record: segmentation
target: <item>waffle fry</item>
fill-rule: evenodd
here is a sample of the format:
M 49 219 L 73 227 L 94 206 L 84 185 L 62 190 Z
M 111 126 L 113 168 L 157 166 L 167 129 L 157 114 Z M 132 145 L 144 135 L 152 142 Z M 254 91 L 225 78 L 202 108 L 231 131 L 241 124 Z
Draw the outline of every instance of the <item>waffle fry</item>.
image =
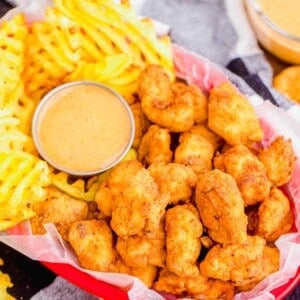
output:
M 134 100 L 134 94 L 136 93 L 138 82 L 139 77 L 141 72 L 141 68 L 135 65 L 132 57 L 125 54 L 113 54 L 106 56 L 102 59 L 96 62 L 92 62 L 88 63 L 84 62 L 80 63 L 77 69 L 72 73 L 65 78 L 64 81 L 67 82 L 79 80 L 89 80 L 97 82 L 102 83 L 114 89 L 122 95 L 126 99 L 128 103 L 132 103 Z
M 87 201 L 92 201 L 98 189 L 98 185 L 97 182 L 96 182 L 88 187 L 86 181 L 83 179 L 76 179 L 76 180 L 72 182 L 70 175 L 67 174 L 63 172 L 57 172 L 59 173 L 52 172 L 51 175 L 51 183 L 57 188 L 63 192 L 74 198 Z
M 165 37 L 158 38 L 156 34 L 153 22 L 149 19 L 140 20 L 136 14 L 129 1 L 122 1 L 120 6 L 112 1 L 93 1 L 89 0 L 84 2 L 67 0 L 68 1 L 54 0 L 55 5 L 61 12 L 80 25 L 85 35 L 81 37 L 86 41 L 83 41 L 85 57 L 90 61 L 96 60 L 106 55 L 118 53 L 124 53 L 133 57 L 136 64 L 143 68 L 147 64 L 159 64 L 163 66 L 173 80 L 175 76 L 169 37 Z
M 25 134 L 20 128 L 20 120 L 13 115 L 11 110 L 8 108 L 4 109 L 3 107 L 0 111 L 0 152 L 7 152 L 12 150 L 16 150 L 23 151 L 34 154 L 37 154 L 33 141 L 31 136 Z
M 79 37 L 79 29 L 77 25 L 66 17 L 62 15 L 55 9 L 49 8 L 46 13 L 45 21 L 37 22 L 33 23 L 28 34 L 27 43 L 31 46 L 26 48 L 26 58 L 25 70 L 23 74 L 25 85 L 25 91 L 27 96 L 37 101 L 52 88 L 61 83 L 64 77 L 75 70 L 81 58 L 81 43 Z
M 12 151 L 0 153 L 0 183 L 0 231 L 10 228 L 23 221 L 33 217 L 35 213 L 32 211 L 31 207 L 36 203 L 44 200 L 45 194 L 44 187 L 50 184 L 49 172 L 47 163 L 28 153 L 21 151 Z
M 0 28 L 0 66 L 1 70 L 0 77 L 0 104 L 5 106 L 12 105 L 17 101 L 23 89 L 23 85 L 20 81 L 20 76 L 23 71 L 24 65 L 25 42 L 28 32 L 23 15 L 19 14 L 10 20 L 3 22 Z

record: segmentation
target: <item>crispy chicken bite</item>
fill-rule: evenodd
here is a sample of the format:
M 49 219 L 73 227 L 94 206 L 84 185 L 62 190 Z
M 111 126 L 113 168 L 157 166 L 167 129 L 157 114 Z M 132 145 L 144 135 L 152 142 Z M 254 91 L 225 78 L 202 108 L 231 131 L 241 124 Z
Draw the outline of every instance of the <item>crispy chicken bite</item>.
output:
M 157 185 L 147 169 L 145 169 L 140 162 L 133 160 L 120 162 L 111 172 L 107 181 L 107 187 L 111 190 L 113 199 L 112 216 L 110 224 L 112 228 L 118 236 L 125 238 L 134 235 L 141 235 L 154 236 L 159 228 L 160 221 L 164 213 L 164 211 L 169 199 L 166 195 L 160 195 Z
M 211 130 L 210 130 L 206 124 L 196 124 L 191 128 L 190 132 L 197 135 L 202 137 L 209 141 L 213 146 L 215 152 L 224 142 L 223 139 L 218 135 Z
M 204 259 L 200 264 L 200 270 L 203 275 L 213 278 L 226 281 L 232 281 L 235 286 L 244 286 L 261 280 L 268 275 L 278 270 L 279 264 L 279 250 L 270 250 L 267 248 L 265 239 L 258 236 L 248 236 L 246 240 L 242 243 L 229 244 L 225 245 L 216 245 L 210 249 Z
M 234 289 L 233 285 L 229 282 L 225 282 L 220 280 L 216 280 L 205 276 L 200 273 L 196 276 L 190 277 L 182 277 L 175 274 L 171 272 L 166 269 L 162 269 L 159 274 L 159 278 L 154 284 L 154 289 L 158 291 L 178 296 L 183 299 L 187 294 L 189 298 L 202 300 L 205 299 L 217 299 L 232 300 L 234 295 Z
M 202 225 L 199 219 L 199 215 L 197 209 L 191 204 L 184 204 L 175 206 L 167 210 L 165 217 L 166 243 L 166 265 L 168 270 L 179 276 L 196 276 L 200 273 L 196 262 L 200 254 L 201 247 L 200 236 L 202 235 L 203 229 Z
M 264 135 L 254 109 L 246 97 L 241 94 L 234 85 L 229 82 L 226 82 L 212 89 L 209 96 L 208 107 L 208 124 L 209 128 L 222 137 L 230 146 L 242 144 L 249 146 L 254 142 L 262 141 Z
M 203 173 L 212 169 L 212 162 L 214 154 L 214 145 L 206 138 L 200 135 L 195 132 L 186 132 L 181 134 L 179 140 L 179 144 L 175 150 L 174 157 L 174 161 L 176 162 L 192 168 L 197 175 Z
M 195 173 L 192 169 L 181 164 L 173 163 L 163 164 L 165 163 L 153 163 L 148 169 L 151 175 L 154 179 L 158 186 L 160 194 L 169 194 L 169 204 L 176 204 L 180 202 L 189 202 L 192 195 L 197 182 L 197 177 Z
M 165 263 L 165 255 L 166 257 L 165 248 L 165 232 L 163 228 L 163 224 L 162 223 L 157 233 L 153 237 L 141 236 L 131 236 L 124 238 L 118 237 L 117 241 L 116 248 L 122 259 L 129 267 L 138 268 L 144 268 L 148 265 L 158 266 L 162 267 Z
M 112 231 L 108 224 L 103 220 L 85 220 L 83 221 L 74 222 L 70 227 L 69 236 L 69 241 L 75 252 L 79 260 L 82 267 L 92 270 L 104 272 L 110 270 L 110 265 L 114 262 L 116 253 L 113 247 L 113 236 Z
M 289 232 L 292 226 L 293 222 L 293 217 L 289 201 L 282 191 L 275 187 L 271 189 L 270 196 L 259 206 L 258 213 L 258 219 L 257 234 L 265 238 L 268 242 L 272 242 L 279 238 L 283 234 Z
M 177 84 L 172 85 L 170 78 L 164 70 L 162 66 L 156 65 L 148 65 L 143 71 L 140 77 L 138 89 L 138 94 L 141 100 L 142 108 L 145 114 L 150 121 L 173 132 L 181 132 L 189 130 L 194 125 L 195 119 L 200 120 L 205 119 L 206 104 L 206 100 L 200 90 L 195 86 L 190 87 L 185 84 Z
M 263 256 L 261 262 L 261 271 L 260 276 L 257 278 L 256 282 L 255 280 L 250 283 L 239 286 L 236 287 L 238 291 L 248 291 L 252 289 L 263 279 L 269 275 L 279 270 L 279 263 L 280 255 L 279 250 L 275 247 L 273 247 L 265 246 L 263 250 Z
M 276 186 L 281 186 L 289 181 L 292 175 L 292 173 L 295 167 L 295 163 L 296 159 L 293 148 L 292 143 L 290 139 L 286 139 L 282 136 L 278 136 L 270 145 L 270 146 L 260 151 L 258 155 L 259 160 L 264 164 L 267 171 L 267 175 L 272 184 Z
M 142 110 L 141 103 L 139 102 L 133 103 L 135 104 L 130 105 L 131 110 L 133 114 L 135 123 L 135 135 L 134 140 L 132 146 L 133 148 L 137 149 L 140 143 L 143 136 L 147 130 L 147 129 L 150 125 L 149 121 L 148 120 Z
M 150 288 L 153 284 L 158 272 L 158 267 L 153 265 L 148 265 L 144 267 L 131 267 L 127 266 L 121 258 L 117 255 L 115 260 L 110 266 L 109 272 L 121 273 L 131 275 L 136 277 L 140 279 L 146 286 Z
M 112 213 L 113 205 L 113 196 L 111 191 L 107 186 L 106 182 L 103 182 L 100 186 L 95 196 L 95 201 L 99 210 L 104 217 L 111 217 Z
M 171 136 L 168 130 L 164 128 L 162 128 L 157 125 L 151 125 L 143 137 L 139 146 L 137 153 L 138 160 L 142 162 L 146 165 L 150 165 L 156 162 L 162 162 L 166 163 L 171 162 L 173 154 L 170 149 L 171 145 Z
M 209 236 L 216 242 L 224 244 L 241 242 L 245 240 L 247 235 L 247 217 L 244 211 L 244 202 L 233 176 L 216 169 L 203 174 L 198 178 L 198 182 L 196 188 L 195 200 L 203 225 L 207 227 Z
M 244 200 L 245 206 L 252 205 L 262 201 L 268 197 L 270 190 L 271 184 L 268 179 L 266 174 L 266 170 L 264 166 L 260 161 L 246 146 L 242 145 L 238 145 L 228 149 L 228 150 L 221 154 L 216 155 L 214 159 L 214 167 L 223 171 L 231 175 L 235 178 L 236 182 Z
M 46 201 L 40 202 L 35 204 L 33 208 L 37 215 L 30 220 L 33 234 L 39 235 L 41 234 L 45 234 L 46 232 L 44 225 L 48 223 L 53 223 L 56 227 L 58 231 L 65 240 L 68 240 L 68 235 L 69 227 L 73 222 L 87 219 L 88 213 L 88 206 L 85 201 L 79 200 L 73 198 L 53 187 L 47 187 Z
M 174 82 L 171 88 L 173 92 L 173 94 L 175 98 L 179 98 L 181 93 L 190 92 L 194 97 L 193 96 L 194 104 L 194 119 L 195 123 L 205 123 L 207 120 L 207 108 L 208 102 L 206 97 L 199 88 L 198 86 L 192 84 L 188 85 L 182 82 Z

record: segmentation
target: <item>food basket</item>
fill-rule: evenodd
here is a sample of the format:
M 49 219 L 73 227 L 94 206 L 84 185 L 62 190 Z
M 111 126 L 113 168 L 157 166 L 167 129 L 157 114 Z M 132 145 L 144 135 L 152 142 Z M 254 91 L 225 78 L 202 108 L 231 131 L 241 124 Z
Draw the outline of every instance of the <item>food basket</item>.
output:
M 40 236 L 31 236 L 28 222 L 24 222 L 6 233 L 0 234 L 0 241 L 33 259 L 38 260 L 55 273 L 65 278 L 79 287 L 101 298 L 108 299 L 175 299 L 172 295 L 162 295 L 152 290 L 146 288 L 144 284 L 136 278 L 123 274 L 104 273 L 85 270 L 79 266 L 78 261 L 66 243 L 60 236 L 52 224 L 46 224 L 47 234 Z M 284 235 L 275 242 L 281 253 L 280 271 L 272 274 L 259 283 L 253 290 L 235 295 L 235 299 L 283 299 L 300 281 L 300 235 L 299 231 L 300 227 L 300 163 L 298 159 L 293 175 L 288 184 L 284 186 L 284 191 L 292 202 L 295 219 L 293 232 Z M 209 93 L 211 89 L 228 80 L 227 76 L 215 65 L 208 60 L 174 43 L 172 46 L 176 75 L 189 83 L 198 85 L 205 93 Z M 267 101 L 263 101 L 258 95 L 248 97 L 254 106 L 265 133 L 265 144 L 275 136 L 282 135 L 292 138 L 296 156 L 300 157 L 300 139 L 298 133 L 299 123 L 280 108 L 276 107 Z

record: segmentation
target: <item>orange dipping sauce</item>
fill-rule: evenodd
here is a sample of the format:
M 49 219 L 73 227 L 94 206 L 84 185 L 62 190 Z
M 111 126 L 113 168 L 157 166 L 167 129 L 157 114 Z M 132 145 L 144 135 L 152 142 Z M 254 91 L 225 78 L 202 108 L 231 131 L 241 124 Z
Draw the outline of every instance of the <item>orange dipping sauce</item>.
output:
M 60 86 L 47 94 L 38 107 L 33 118 L 33 137 L 40 155 L 52 165 L 58 169 L 74 175 L 92 175 L 103 171 L 109 168 L 118 162 L 124 157 L 131 146 L 134 135 L 134 123 L 132 114 L 130 108 L 123 98 L 105 86 L 90 82 L 82 81 L 84 82 L 74 82 Z

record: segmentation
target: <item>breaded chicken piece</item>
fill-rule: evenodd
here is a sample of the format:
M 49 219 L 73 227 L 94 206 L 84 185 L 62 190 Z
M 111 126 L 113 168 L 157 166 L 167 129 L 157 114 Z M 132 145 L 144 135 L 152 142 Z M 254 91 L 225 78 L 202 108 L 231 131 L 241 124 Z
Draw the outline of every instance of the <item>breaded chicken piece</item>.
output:
M 138 95 L 141 101 L 143 111 L 147 117 L 151 122 L 168 129 L 173 132 L 181 132 L 189 130 L 194 124 L 195 114 L 194 107 L 195 101 L 194 99 L 197 95 L 187 87 L 185 89 L 181 88 L 176 90 L 175 86 L 172 90 L 172 82 L 162 66 L 153 64 L 147 66 L 140 75 L 138 90 Z
M 200 214 L 201 220 L 204 226 L 207 227 L 209 236 L 216 242 L 224 244 L 241 242 L 245 240 L 247 235 L 247 217 L 244 211 L 244 202 L 235 180 L 232 176 L 217 169 L 215 169 L 199 176 L 196 188 L 195 201 Z
M 194 122 L 197 123 L 205 123 L 207 120 L 207 111 L 208 101 L 206 97 L 202 92 L 198 86 L 192 84 L 188 85 L 182 82 L 174 82 L 171 87 L 173 94 L 176 98 L 180 97 L 180 93 L 184 93 L 187 91 L 191 93 L 194 97 L 193 96 L 194 104 Z
M 200 273 L 196 262 L 200 254 L 201 247 L 200 238 L 203 232 L 203 227 L 199 219 L 199 215 L 197 209 L 191 204 L 185 204 L 183 205 L 177 205 L 167 210 L 165 217 L 166 243 L 166 266 L 168 270 L 179 276 L 196 276 Z
M 119 163 L 111 172 L 107 182 L 107 186 L 112 192 L 113 199 L 112 216 L 110 224 L 112 228 L 118 236 L 125 238 L 134 235 L 149 236 L 154 236 L 159 228 L 160 221 L 165 212 L 165 208 L 169 200 L 168 195 L 160 195 L 158 187 L 148 170 L 142 167 L 141 163 L 134 160 Z
M 201 136 L 209 141 L 213 146 L 215 151 L 222 145 L 223 145 L 224 142 L 221 137 L 208 128 L 209 127 L 205 124 L 196 124 L 191 128 L 190 132 L 198 135 Z
M 163 224 L 162 222 L 160 228 L 154 236 L 150 238 L 146 236 L 131 236 L 124 238 L 118 237 L 117 241 L 116 248 L 119 254 L 122 259 L 129 267 L 138 268 L 144 268 L 148 265 L 160 266 L 161 267 L 165 265 L 165 255 L 166 257 L 165 248 L 165 233 L 163 228 Z
M 295 165 L 296 158 L 294 152 L 291 140 L 290 139 L 286 139 L 282 136 L 278 136 L 270 145 L 270 146 L 260 151 L 258 155 L 259 160 L 264 164 L 267 171 L 267 175 L 272 184 L 276 186 L 281 186 L 289 181 L 292 175 Z
M 259 206 L 258 213 L 258 221 L 257 234 L 265 238 L 268 242 L 272 242 L 279 238 L 283 234 L 289 232 L 292 226 L 293 222 L 293 216 L 288 198 L 284 194 L 280 189 L 274 187 L 271 189 L 270 196 Z
M 113 205 L 113 196 L 111 191 L 107 186 L 106 182 L 103 182 L 100 186 L 95 196 L 95 201 L 99 210 L 103 215 L 105 217 L 111 217 L 112 213 Z
M 87 219 L 88 213 L 88 206 L 85 201 L 79 200 L 73 198 L 53 187 L 47 187 L 46 192 L 46 200 L 42 202 L 35 204 L 33 208 L 37 215 L 30 220 L 33 234 L 39 235 L 41 234 L 45 234 L 46 232 L 44 225 L 48 223 L 53 223 L 56 227 L 58 231 L 65 240 L 68 240 L 68 235 L 69 227 L 73 222 Z
M 92 270 L 104 272 L 108 271 L 110 269 L 110 265 L 114 262 L 116 254 L 113 245 L 113 236 L 112 231 L 108 224 L 103 220 L 86 220 L 82 221 L 75 222 L 70 226 L 69 237 L 69 241 L 75 252 L 79 260 L 82 267 Z
M 192 168 L 197 175 L 204 173 L 212 169 L 212 164 L 214 153 L 214 147 L 212 143 L 208 139 L 196 133 L 190 132 L 186 132 L 181 134 L 179 140 L 179 144 L 175 150 L 174 157 L 174 162 L 187 166 Z
M 150 123 L 143 112 L 140 102 L 133 103 L 135 104 L 130 105 L 130 107 L 134 117 L 135 127 L 135 133 L 134 140 L 132 146 L 133 148 L 137 149 L 141 141 L 142 137 L 145 133 L 150 125 Z
M 245 206 L 252 205 L 262 201 L 267 198 L 270 192 L 271 184 L 266 175 L 266 170 L 264 166 L 260 161 L 246 146 L 242 145 L 238 145 L 228 149 L 228 150 L 221 154 L 216 155 L 214 159 L 214 167 L 223 171 L 231 175 L 235 178 L 236 182 L 244 200 Z
M 209 128 L 222 137 L 230 146 L 242 144 L 249 146 L 254 142 L 262 141 L 264 134 L 254 109 L 246 97 L 242 95 L 232 83 L 226 82 L 212 89 L 209 96 L 208 107 L 208 124 Z
M 168 129 L 162 128 L 157 125 L 151 125 L 146 132 L 142 138 L 141 142 L 138 148 L 137 153 L 138 160 L 142 162 L 146 165 L 150 165 L 156 162 L 162 162 L 166 163 L 171 162 L 173 154 L 170 149 L 171 145 L 171 136 Z
M 159 274 L 159 278 L 154 284 L 154 289 L 158 291 L 178 296 L 179 298 L 183 298 L 186 294 L 190 295 L 189 299 L 211 299 L 209 300 L 217 299 L 232 300 L 234 295 L 234 289 L 233 285 L 229 282 L 222 281 L 209 278 L 205 276 L 200 273 L 196 276 L 190 277 L 182 277 L 175 274 L 171 272 L 166 269 L 162 269 Z
M 136 277 L 140 279 L 146 286 L 150 288 L 153 284 L 156 277 L 157 277 L 158 271 L 158 267 L 153 265 L 148 265 L 144 267 L 130 267 L 126 265 L 124 261 L 120 258 L 118 254 L 117 253 L 115 261 L 110 265 L 109 272 L 120 273 L 131 275 Z M 130 286 L 129 285 L 128 290 L 132 287 Z
M 154 179 L 158 186 L 160 194 L 169 194 L 169 204 L 176 204 L 180 202 L 188 203 L 192 195 L 197 182 L 197 177 L 195 173 L 192 169 L 181 164 L 175 163 L 167 163 L 169 164 L 161 163 L 152 163 L 148 169 L 151 175 Z
M 235 286 L 244 286 L 262 280 L 263 278 L 277 270 L 279 265 L 277 263 L 274 269 L 273 264 L 274 260 L 278 261 L 279 256 L 279 252 L 271 252 L 276 256 L 272 258 L 269 255 L 269 251 L 266 247 L 266 240 L 258 236 L 248 236 L 246 240 L 242 243 L 229 244 L 225 245 L 216 245 L 210 249 L 204 259 L 200 264 L 200 270 L 203 275 L 213 278 L 225 281 L 232 281 Z
M 260 278 L 255 281 L 255 280 L 250 283 L 240 286 L 236 287 L 238 291 L 248 291 L 252 289 L 263 279 L 269 275 L 279 270 L 279 263 L 280 255 L 279 250 L 275 247 L 273 247 L 265 246 L 263 250 L 263 256 L 261 262 L 261 269 Z

